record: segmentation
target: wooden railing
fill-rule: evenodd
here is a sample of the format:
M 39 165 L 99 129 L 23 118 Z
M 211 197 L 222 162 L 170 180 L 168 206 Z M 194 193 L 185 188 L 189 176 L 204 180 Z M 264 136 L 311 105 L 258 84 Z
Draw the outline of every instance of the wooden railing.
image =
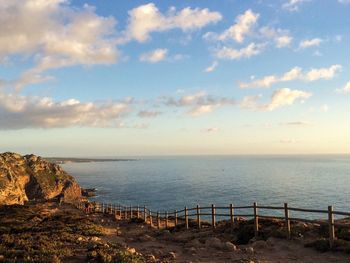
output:
M 285 225 L 286 238 L 291 239 L 291 221 L 310 223 L 316 223 L 322 225 L 328 225 L 329 239 L 330 248 L 332 247 L 336 238 L 335 233 L 335 227 L 350 228 L 350 224 L 345 224 L 335 223 L 334 218 L 335 215 L 350 217 L 350 212 L 334 211 L 333 206 L 328 206 L 328 210 L 320 210 L 289 207 L 287 203 L 282 206 L 259 206 L 256 202 L 249 206 L 235 206 L 232 204 L 226 207 L 223 206 L 217 207 L 213 204 L 207 207 L 201 207 L 198 205 L 193 208 L 185 208 L 181 210 L 175 210 L 171 212 L 152 211 L 145 206 L 125 206 L 118 204 L 95 203 L 92 208 L 91 204 L 86 207 L 86 203 L 76 203 L 77 208 L 88 211 L 91 210 L 95 212 L 99 212 L 109 214 L 114 214 L 119 219 L 132 219 L 134 218 L 141 219 L 152 227 L 163 228 L 175 227 L 183 223 L 186 229 L 190 229 L 190 219 L 198 229 L 202 228 L 203 222 L 209 223 L 213 229 L 217 227 L 217 217 L 229 218 L 230 225 L 234 227 L 235 219 L 242 217 L 254 218 L 254 231 L 256 238 L 259 234 L 259 218 L 266 219 L 277 219 L 285 221 Z M 291 211 L 307 213 L 328 214 L 327 220 L 315 220 L 291 217 Z M 258 213 L 261 210 L 275 210 L 283 212 L 284 216 L 263 215 Z M 237 213 L 238 210 L 252 210 L 252 214 Z M 211 222 L 202 221 L 201 216 L 209 218 Z

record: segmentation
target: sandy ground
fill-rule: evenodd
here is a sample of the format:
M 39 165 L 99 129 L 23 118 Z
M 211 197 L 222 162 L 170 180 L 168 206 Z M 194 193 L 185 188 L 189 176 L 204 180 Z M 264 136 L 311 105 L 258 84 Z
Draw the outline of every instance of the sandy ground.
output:
M 189 230 L 184 230 L 172 233 L 166 230 L 158 230 L 142 223 L 131 223 L 128 221 L 118 220 L 112 215 L 92 214 L 88 216 L 100 222 L 105 227 L 106 235 L 102 238 L 106 241 L 118 243 L 133 250 L 134 249 L 147 257 L 150 262 L 251 262 L 278 262 L 285 263 L 294 262 L 327 263 L 331 262 L 350 263 L 350 255 L 338 252 L 333 252 L 321 253 L 311 248 L 305 248 L 299 239 L 290 241 L 281 239 L 271 238 L 266 241 L 257 241 L 251 244 L 235 246 L 215 233 L 210 229 L 205 229 L 199 230 L 195 229 Z

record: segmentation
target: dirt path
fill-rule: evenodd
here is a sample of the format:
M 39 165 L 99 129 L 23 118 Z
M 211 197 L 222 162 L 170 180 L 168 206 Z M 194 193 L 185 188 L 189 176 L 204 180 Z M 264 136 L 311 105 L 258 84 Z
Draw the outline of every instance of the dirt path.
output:
M 106 234 L 103 238 L 104 240 L 117 243 L 146 255 L 150 262 L 252 262 L 281 262 L 285 263 L 294 262 L 327 263 L 331 262 L 350 263 L 350 255 L 342 253 L 331 253 L 333 252 L 322 253 L 310 248 L 305 248 L 301 242 L 297 240 L 291 241 L 280 239 L 270 238 L 266 241 L 260 241 L 247 245 L 242 245 L 236 246 L 226 239 L 209 229 L 180 231 L 172 233 L 166 230 L 158 230 L 142 223 L 134 223 L 121 220 L 117 220 L 112 216 L 107 216 L 99 214 L 88 215 L 100 222 L 104 227 Z

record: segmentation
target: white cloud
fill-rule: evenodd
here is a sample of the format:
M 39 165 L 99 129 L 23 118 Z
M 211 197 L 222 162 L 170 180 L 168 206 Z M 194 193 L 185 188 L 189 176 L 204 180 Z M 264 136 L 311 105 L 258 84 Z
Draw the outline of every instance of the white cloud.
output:
M 165 105 L 170 106 L 181 107 L 185 107 L 190 109 L 185 113 L 192 116 L 197 116 L 213 112 L 216 109 L 221 108 L 225 106 L 235 105 L 235 101 L 233 99 L 224 97 L 215 97 L 206 94 L 208 93 L 201 91 L 203 92 L 199 92 L 192 94 L 183 96 L 179 98 L 163 98 Z
M 154 118 L 162 114 L 162 113 L 158 111 L 153 111 L 143 110 L 139 112 L 138 115 L 139 117 L 144 118 Z
M 52 98 L 45 97 L 23 96 L 15 94 L 10 94 L 0 93 L 0 129 L 44 128 L 71 127 L 71 126 L 104 127 L 122 127 L 121 117 L 130 111 L 130 104 L 133 100 L 129 99 L 124 101 L 116 102 L 81 102 L 75 99 L 71 99 L 59 102 L 55 102 Z
M 214 61 L 211 65 L 204 70 L 205 72 L 209 73 L 214 71 L 218 66 L 219 65 L 217 61 Z
M 239 43 L 242 43 L 247 35 L 250 35 L 252 32 L 252 30 L 256 24 L 260 15 L 258 13 L 254 13 L 253 11 L 249 9 L 245 13 L 238 16 L 235 20 L 235 24 L 233 25 L 222 33 L 216 38 L 221 41 L 228 40 L 232 39 Z
M 314 81 L 320 79 L 327 79 L 325 80 L 333 79 L 338 72 L 342 69 L 341 65 L 333 65 L 329 68 L 311 69 L 310 71 L 305 74 L 304 78 L 308 81 Z
M 323 41 L 323 40 L 319 38 L 315 38 L 313 39 L 309 39 L 301 41 L 299 45 L 299 49 L 305 49 L 311 47 L 319 46 Z
M 261 95 L 257 95 L 253 96 L 248 96 L 244 97 L 240 103 L 240 107 L 246 109 L 252 109 L 254 110 L 258 108 L 258 102 L 261 97 Z
M 293 12 L 293 11 L 297 11 L 299 10 L 299 6 L 303 3 L 310 1 L 311 0 L 288 0 L 288 2 L 284 3 L 282 6 L 283 9 Z
M 42 74 L 45 70 L 75 65 L 110 64 L 116 62 L 118 56 L 118 52 L 115 45 L 115 28 L 116 22 L 114 18 L 110 17 L 105 17 L 97 15 L 93 7 L 86 5 L 82 8 L 71 7 L 68 1 L 62 0 L 54 0 L 50 1 L 36 0 L 20 1 L 22 0 L 2 1 L 0 11 L 0 22 L 1 26 L 0 35 L 0 58 L 7 57 L 8 61 L 13 56 L 18 55 L 34 63 L 33 68 L 25 72 L 16 80 L 8 81 L 9 85 L 13 85 L 18 89 L 27 84 L 39 83 L 51 79 L 50 77 L 42 76 Z
M 252 43 L 247 46 L 240 49 L 237 49 L 225 46 L 215 51 L 215 56 L 220 59 L 239 60 L 237 59 L 245 58 L 249 58 L 256 55 L 260 54 L 265 46 L 266 45 L 260 44 L 258 44 Z
M 272 95 L 271 97 L 271 101 L 268 103 L 262 106 L 262 109 L 268 111 L 272 111 L 276 109 L 284 106 L 288 106 L 294 104 L 295 101 L 299 99 L 306 99 L 312 96 L 312 93 L 302 91 L 298 90 L 292 90 L 287 88 L 283 88 L 283 89 L 276 90 Z
M 167 53 L 168 55 L 168 50 L 166 49 L 155 49 L 155 50 L 145 53 L 141 54 L 139 59 L 141 60 L 139 61 L 154 63 L 159 62 L 165 59 L 166 59 Z
M 25 2 L 18 0 L 11 1 L 2 1 L 0 12 L 0 23 L 2 26 L 0 33 L 0 55 L 23 54 L 28 54 L 28 52 L 39 54 L 41 58 L 38 63 L 44 63 L 42 59 L 54 59 L 63 60 L 68 64 L 90 64 L 111 63 L 116 60 L 117 54 L 113 41 L 114 39 L 116 21 L 111 17 L 104 17 L 96 15 L 93 7 L 86 5 L 81 9 L 73 8 L 68 5 L 67 1 L 61 0 L 46 1 L 38 0 L 29 0 Z
M 350 91 L 350 81 L 346 83 L 345 86 L 340 89 L 335 90 L 340 93 L 349 93 Z
M 264 111 L 272 111 L 278 108 L 292 105 L 295 101 L 299 100 L 306 99 L 312 96 L 311 93 L 298 90 L 293 90 L 286 88 L 282 88 L 284 89 L 279 89 L 274 92 L 271 96 L 269 103 L 262 103 L 258 101 L 263 95 L 248 96 L 244 97 L 240 103 L 240 107 L 246 109 Z
M 209 24 L 218 22 L 222 19 L 222 15 L 218 12 L 212 12 L 208 9 L 192 8 L 188 7 L 178 11 L 174 7 L 170 8 L 167 14 L 162 14 L 153 2 L 148 4 L 139 6 L 129 11 L 129 22 L 125 34 L 124 41 L 129 41 L 134 39 L 140 42 L 144 42 L 150 39 L 150 34 L 153 32 L 161 32 L 173 29 L 178 28 L 186 32 L 193 30 L 199 29 Z
M 277 48 L 281 48 L 284 47 L 289 46 L 293 39 L 288 30 L 269 28 L 271 27 L 264 27 L 260 28 L 260 33 L 265 37 L 273 40 L 274 41 Z
M 274 83 L 285 82 L 295 80 L 301 80 L 310 82 L 315 81 L 321 79 L 329 80 L 334 78 L 338 72 L 342 69 L 341 65 L 336 64 L 326 68 L 312 69 L 304 73 L 300 67 L 295 67 L 281 76 L 274 75 L 270 75 L 263 77 L 260 79 L 254 80 L 250 82 L 243 82 L 239 83 L 240 88 L 266 88 L 271 87 Z

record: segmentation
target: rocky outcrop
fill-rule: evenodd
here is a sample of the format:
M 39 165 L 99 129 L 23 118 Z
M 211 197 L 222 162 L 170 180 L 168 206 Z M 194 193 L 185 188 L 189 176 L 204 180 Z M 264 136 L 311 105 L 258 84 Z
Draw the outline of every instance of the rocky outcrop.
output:
M 31 200 L 48 200 L 61 197 L 67 202 L 69 202 L 81 198 L 81 189 L 75 179 L 64 171 L 56 164 L 51 163 L 38 156 L 32 155 L 28 155 L 22 156 L 18 154 L 6 152 L 8 153 L 0 154 L 0 205 L 22 204 L 26 201 Z

